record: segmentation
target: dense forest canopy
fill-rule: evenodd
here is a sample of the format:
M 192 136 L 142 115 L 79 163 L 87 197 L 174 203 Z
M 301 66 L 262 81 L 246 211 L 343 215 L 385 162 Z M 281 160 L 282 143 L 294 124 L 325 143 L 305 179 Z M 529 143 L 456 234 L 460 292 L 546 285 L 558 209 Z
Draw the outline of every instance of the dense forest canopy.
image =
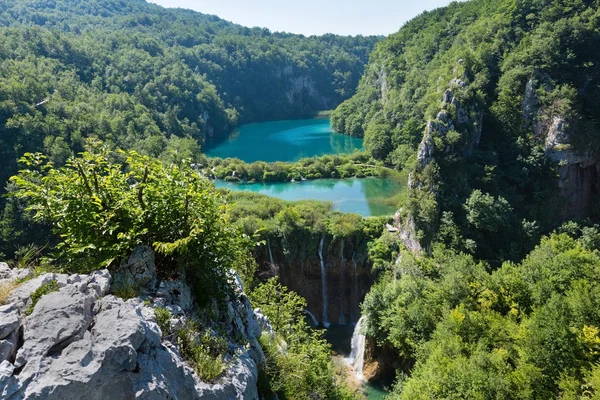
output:
M 497 265 L 506 259 L 520 260 L 543 233 L 555 228 L 564 202 L 557 197 L 559 169 L 548 151 L 558 150 L 563 164 L 571 162 L 573 156 L 561 156 L 559 151 L 572 150 L 592 160 L 599 149 L 600 114 L 596 105 L 600 100 L 600 59 L 592 44 L 600 39 L 600 14 L 598 1 L 588 0 L 491 1 L 475 0 L 458 3 L 419 16 L 377 45 L 355 96 L 339 106 L 332 116 L 332 125 L 336 130 L 365 138 L 365 148 L 389 166 L 410 171 L 414 191 L 402 210 L 416 221 L 418 240 L 425 246 L 433 240 L 436 232 L 456 228 L 465 240 L 453 241 L 448 235 L 444 240 L 458 250 L 474 252 L 479 257 L 493 260 Z M 592 202 L 592 210 L 570 210 L 569 215 L 597 214 Z M 486 219 L 477 219 L 483 208 Z
M 5 193 L 5 184 L 10 176 L 17 172 L 17 159 L 27 152 L 44 151 L 55 165 L 63 165 L 69 157 L 85 150 L 88 138 L 98 139 L 113 147 L 136 151 L 169 162 L 185 159 L 198 160 L 204 140 L 219 140 L 240 123 L 311 116 L 320 110 L 332 108 L 353 94 L 377 37 L 306 36 L 283 33 L 272 33 L 265 29 L 242 27 L 215 17 L 181 9 L 167 9 L 141 1 L 92 0 L 24 1 L 1 0 L 0 5 L 0 129 L 0 193 Z M 21 213 L 13 205 L 5 214 L 0 242 L 9 238 L 16 244 L 20 239 L 14 218 Z M 12 249 L 2 245 L 0 251 L 12 253 Z
M 370 255 L 379 279 L 362 305 L 368 322 L 366 332 L 374 344 L 374 354 L 385 353 L 398 375 L 391 399 L 467 398 L 488 399 L 596 399 L 600 392 L 598 347 L 600 322 L 596 310 L 600 242 L 598 232 L 598 140 L 600 133 L 600 57 L 593 44 L 600 39 L 600 2 L 593 0 L 472 0 L 422 14 L 376 46 L 355 96 L 340 105 L 331 116 L 335 130 L 365 138 L 365 149 L 388 166 L 408 171 L 410 189 L 397 222 L 402 235 L 385 234 L 370 245 Z M 579 216 L 579 222 L 564 222 Z

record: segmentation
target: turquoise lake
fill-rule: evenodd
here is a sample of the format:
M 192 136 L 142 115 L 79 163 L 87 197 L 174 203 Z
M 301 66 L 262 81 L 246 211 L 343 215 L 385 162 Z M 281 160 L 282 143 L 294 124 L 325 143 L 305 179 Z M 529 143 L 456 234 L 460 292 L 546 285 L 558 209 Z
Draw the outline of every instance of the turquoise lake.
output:
M 363 149 L 363 141 L 364 140 L 332 132 L 329 118 L 319 118 L 306 120 L 287 120 L 243 125 L 226 140 L 213 145 L 208 145 L 206 152 L 207 156 L 224 158 L 231 157 L 238 158 L 249 163 L 257 161 L 273 162 L 278 161 L 294 162 L 302 158 L 331 154 L 351 153 Z
M 403 184 L 393 179 L 369 178 L 362 179 L 345 179 L 341 180 L 325 179 L 297 182 L 255 183 L 229 183 L 222 181 L 215 181 L 216 188 L 226 188 L 233 190 L 254 192 L 289 201 L 306 200 L 318 200 L 332 202 L 334 209 L 348 213 L 355 213 L 365 216 L 374 216 L 393 215 L 397 210 L 396 204 L 390 204 L 389 199 L 401 192 Z

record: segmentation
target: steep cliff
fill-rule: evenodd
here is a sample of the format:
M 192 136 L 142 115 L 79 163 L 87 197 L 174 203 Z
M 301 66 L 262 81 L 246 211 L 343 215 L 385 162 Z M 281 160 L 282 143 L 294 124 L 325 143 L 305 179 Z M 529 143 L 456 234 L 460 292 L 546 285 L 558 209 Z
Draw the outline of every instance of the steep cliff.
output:
M 598 154 L 600 139 L 600 112 L 596 105 L 600 99 L 600 57 L 588 46 L 599 39 L 600 14 L 598 1 L 586 1 L 570 4 L 557 0 L 526 2 L 474 0 L 450 5 L 417 17 L 377 45 L 355 96 L 338 107 L 332 115 L 332 125 L 340 132 L 364 137 L 367 150 L 390 166 L 408 171 L 410 175 L 410 193 L 397 216 L 397 225 L 407 247 L 413 251 L 421 251 L 437 240 L 460 251 L 467 251 L 498 264 L 507 259 L 517 260 L 529 251 L 541 234 L 550 230 L 563 220 L 574 217 L 599 217 L 596 201 L 598 190 Z M 495 220 L 490 224 L 479 218 L 484 214 Z
M 307 300 L 307 310 L 322 324 L 343 324 L 356 323 L 360 318 L 360 304 L 373 283 L 371 264 L 368 259 L 367 244 L 369 238 L 357 236 L 346 238 L 334 238 L 330 233 L 318 236 L 314 236 L 283 245 L 281 239 L 270 238 L 267 243 L 256 255 L 259 266 L 259 273 L 264 278 L 278 275 L 283 285 L 298 293 Z

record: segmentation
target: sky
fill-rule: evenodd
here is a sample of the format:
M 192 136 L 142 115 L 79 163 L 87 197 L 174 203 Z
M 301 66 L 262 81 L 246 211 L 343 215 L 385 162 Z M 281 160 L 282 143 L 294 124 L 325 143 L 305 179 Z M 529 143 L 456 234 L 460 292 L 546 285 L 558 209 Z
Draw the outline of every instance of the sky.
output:
M 216 15 L 224 19 L 249 27 L 265 27 L 273 31 L 282 31 L 307 35 L 320 35 L 326 33 L 333 33 L 343 35 L 387 35 L 398 31 L 402 24 L 426 10 L 430 10 L 450 4 L 450 0 L 305 0 L 148 0 L 165 7 L 178 7 L 190 9 L 203 13 Z

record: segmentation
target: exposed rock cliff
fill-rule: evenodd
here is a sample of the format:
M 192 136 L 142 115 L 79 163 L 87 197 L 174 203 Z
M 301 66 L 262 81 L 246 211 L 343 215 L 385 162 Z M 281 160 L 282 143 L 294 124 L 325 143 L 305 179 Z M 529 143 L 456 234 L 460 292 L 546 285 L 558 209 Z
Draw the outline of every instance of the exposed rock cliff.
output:
M 135 398 L 168 399 L 259 399 L 257 384 L 259 366 L 265 361 L 258 339 L 261 329 L 247 297 L 236 282 L 235 298 L 229 299 L 226 312 L 217 311 L 218 318 L 225 321 L 232 335 L 240 339 L 227 345 L 231 350 L 225 360 L 228 368 L 214 383 L 203 382 L 181 356 L 177 344 L 161 338 L 161 331 L 156 321 L 154 307 L 163 307 L 170 311 L 171 318 L 170 325 L 176 327 L 195 317 L 189 286 L 180 281 L 156 281 L 153 253 L 147 248 L 139 248 L 115 275 L 114 281 L 123 282 L 134 276 L 145 284 L 143 290 L 147 295 L 125 301 L 109 294 L 112 279 L 108 271 L 99 271 L 89 275 L 44 274 L 21 283 L 10 295 L 6 304 L 0 307 L 0 397 L 7 399 L 42 398 L 49 399 L 131 399 Z M 10 269 L 6 264 L 0 264 L 0 284 L 24 278 L 24 271 Z M 43 295 L 33 307 L 30 315 L 26 311 L 32 304 L 32 294 L 43 285 L 55 281 L 57 290 Z
M 573 138 L 576 134 L 585 135 L 584 131 L 576 132 L 578 123 L 574 118 L 569 118 L 560 113 L 552 112 L 547 106 L 543 106 L 536 93 L 538 88 L 548 91 L 553 90 L 550 77 L 544 74 L 535 73 L 526 84 L 522 106 L 522 115 L 525 126 L 532 129 L 536 138 L 544 144 L 547 157 L 558 163 L 559 185 L 564 201 L 562 209 L 562 218 L 583 218 L 598 214 L 598 210 L 596 204 L 600 194 L 600 156 L 587 149 L 583 151 L 576 148 Z
M 265 277 L 279 275 L 282 284 L 299 294 L 307 300 L 309 312 L 314 315 L 319 322 L 338 323 L 356 323 L 360 317 L 360 310 L 359 306 L 372 284 L 373 280 L 370 272 L 371 266 L 367 259 L 366 239 L 361 240 L 356 238 L 335 239 L 329 235 L 300 240 L 296 243 L 285 245 L 293 247 L 292 251 L 284 251 L 282 244 L 278 239 L 270 239 L 267 246 L 257 254 L 257 259 Z M 325 279 L 323 277 L 319 252 L 321 238 L 323 238 L 322 258 L 324 263 Z M 324 299 L 323 282 L 326 282 L 326 298 Z M 324 320 L 324 305 L 327 305 L 326 320 Z M 269 250 L 273 256 L 271 262 Z

